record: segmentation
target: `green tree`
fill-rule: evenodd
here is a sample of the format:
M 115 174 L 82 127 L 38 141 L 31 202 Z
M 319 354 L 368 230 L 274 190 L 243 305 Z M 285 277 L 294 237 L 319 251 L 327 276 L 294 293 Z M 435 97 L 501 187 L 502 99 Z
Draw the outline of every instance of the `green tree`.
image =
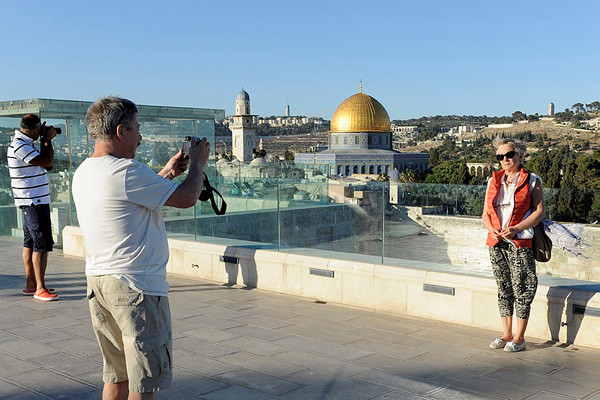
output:
M 284 159 L 287 161 L 294 161 L 295 157 L 294 158 L 294 153 L 288 150 L 286 150 L 284 154 Z

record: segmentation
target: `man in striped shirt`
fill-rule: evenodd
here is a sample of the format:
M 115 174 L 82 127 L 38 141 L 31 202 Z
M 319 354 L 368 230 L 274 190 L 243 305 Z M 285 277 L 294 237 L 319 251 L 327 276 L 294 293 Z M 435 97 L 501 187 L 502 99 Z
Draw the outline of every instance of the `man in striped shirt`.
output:
M 45 286 L 45 275 L 48 258 L 48 252 L 52 251 L 54 242 L 52 237 L 50 217 L 50 196 L 49 183 L 45 168 L 51 167 L 53 162 L 54 154 L 51 141 L 57 133 L 53 127 L 42 127 L 40 118 L 33 114 L 27 114 L 21 119 L 20 130 L 15 130 L 15 135 L 7 151 L 8 165 L 10 173 L 14 202 L 23 212 L 23 218 L 24 240 L 22 254 L 26 277 L 26 285 L 23 295 L 33 295 L 35 299 L 43 301 L 58 300 L 58 296 Z M 36 149 L 34 141 L 40 138 L 40 150 Z M 40 137 L 41 130 L 46 130 L 44 137 Z

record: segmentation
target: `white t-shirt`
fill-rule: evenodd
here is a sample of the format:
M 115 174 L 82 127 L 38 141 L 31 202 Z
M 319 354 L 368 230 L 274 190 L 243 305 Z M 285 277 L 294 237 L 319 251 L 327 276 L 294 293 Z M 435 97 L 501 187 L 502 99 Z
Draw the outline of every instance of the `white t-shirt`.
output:
M 77 169 L 73 177 L 72 193 L 76 206 L 79 223 L 84 235 L 86 253 L 86 275 L 113 275 L 135 290 L 150 295 L 167 295 L 166 266 L 169 257 L 167 237 L 161 208 L 176 188 L 178 184 L 160 176 L 144 164 L 132 159 L 105 156 L 96 158 L 87 158 Z

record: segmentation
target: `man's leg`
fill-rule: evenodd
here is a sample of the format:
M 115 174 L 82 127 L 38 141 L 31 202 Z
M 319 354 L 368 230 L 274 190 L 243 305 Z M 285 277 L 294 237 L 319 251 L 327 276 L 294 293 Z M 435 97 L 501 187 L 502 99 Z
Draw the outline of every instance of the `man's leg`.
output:
M 37 286 L 36 283 L 36 279 L 34 269 L 33 261 L 32 259 L 33 253 L 32 249 L 27 247 L 22 247 L 22 258 L 25 269 L 26 285 L 25 290 L 29 291 L 36 290 Z
M 129 391 L 128 388 L 128 381 L 124 381 L 117 383 L 104 383 L 103 393 L 102 396 L 102 400 L 128 400 Z
M 48 256 L 48 252 L 41 252 L 37 251 L 33 253 L 32 259 L 33 263 L 33 269 L 35 274 L 36 286 L 36 290 L 39 291 L 46 288 L 45 281 L 45 275 L 47 264 Z

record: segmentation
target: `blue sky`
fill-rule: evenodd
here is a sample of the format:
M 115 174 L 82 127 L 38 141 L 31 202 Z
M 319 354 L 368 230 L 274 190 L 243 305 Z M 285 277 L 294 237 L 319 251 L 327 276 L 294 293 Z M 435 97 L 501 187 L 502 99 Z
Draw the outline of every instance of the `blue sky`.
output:
M 229 115 L 234 111 L 235 98 L 242 85 L 251 97 L 252 112 L 263 116 L 283 114 L 288 100 L 293 115 L 318 115 L 329 119 L 342 100 L 357 92 L 362 78 L 365 92 L 382 102 L 393 120 L 434 115 L 509 115 L 517 109 L 528 114 L 545 113 L 551 101 L 559 112 L 577 102 L 587 103 L 600 99 L 599 1 L 440 1 L 436 0 L 388 1 L 178 1 L 0 1 L 1 18 L 0 65 L 0 100 L 42 97 L 76 100 L 93 100 L 111 93 L 126 97 L 140 104 L 224 108 Z

